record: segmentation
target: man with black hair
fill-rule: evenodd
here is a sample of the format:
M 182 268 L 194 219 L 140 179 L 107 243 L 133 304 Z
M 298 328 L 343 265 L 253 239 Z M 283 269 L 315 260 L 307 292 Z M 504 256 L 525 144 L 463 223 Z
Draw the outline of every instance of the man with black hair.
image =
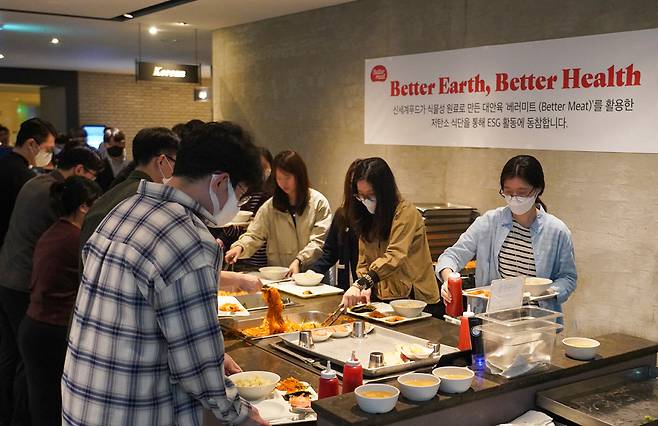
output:
M 145 128 L 139 131 L 133 140 L 132 147 L 132 153 L 135 167 L 125 180 L 113 187 L 94 203 L 86 217 L 81 232 L 81 249 L 105 216 L 119 203 L 129 197 L 135 195 L 141 180 L 160 183 L 170 178 L 173 173 L 180 139 L 169 129 L 162 127 L 153 128 Z
M 240 398 L 234 384 L 225 376 L 240 371 L 240 367 L 224 352 L 223 339 L 217 319 L 217 276 L 221 266 L 222 251 L 207 229 L 206 223 L 221 224 L 228 223 L 239 209 L 239 201 L 247 189 L 260 184 L 262 175 L 258 150 L 244 131 L 237 125 L 225 122 L 206 124 L 192 133 L 179 150 L 173 177 L 166 185 L 141 180 L 136 194 L 122 202 L 100 223 L 83 249 L 84 270 L 72 322 L 62 384 L 63 423 L 67 425 L 141 424 L 178 425 L 202 425 L 204 407 L 226 424 L 267 424 L 250 404 Z
M 78 147 L 63 151 L 58 158 L 58 168 L 50 173 L 35 177 L 23 185 L 17 197 L 10 221 L 4 244 L 0 250 L 0 405 L 0 425 L 12 416 L 16 424 L 24 424 L 16 421 L 25 417 L 27 411 L 25 385 L 16 339 L 18 327 L 29 304 L 29 287 L 34 249 L 39 238 L 56 221 L 56 214 L 50 210 L 50 187 L 56 182 L 62 182 L 70 176 L 82 176 L 93 181 L 102 167 L 102 161 L 96 153 L 87 148 Z M 11 415 L 12 399 L 14 411 Z
M 104 132 L 104 140 L 99 149 L 99 151 L 104 159 L 104 170 L 98 177 L 97 182 L 105 192 L 111 188 L 111 184 L 121 171 L 127 166 L 129 162 L 126 158 L 125 153 L 126 138 L 124 132 L 117 128 L 107 127 Z
M 2 246 L 5 238 L 17 195 L 24 184 L 36 175 L 30 167 L 42 167 L 50 163 L 54 146 L 56 130 L 49 122 L 34 117 L 22 123 L 17 136 L 15 148 L 8 154 L 0 159 L 0 247 Z

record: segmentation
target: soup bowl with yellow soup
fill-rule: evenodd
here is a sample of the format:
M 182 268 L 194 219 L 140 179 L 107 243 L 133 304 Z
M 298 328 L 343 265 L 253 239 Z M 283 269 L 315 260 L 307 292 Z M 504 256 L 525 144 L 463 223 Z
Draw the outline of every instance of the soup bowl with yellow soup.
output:
M 396 387 L 384 384 L 368 384 L 359 386 L 355 389 L 355 393 L 358 405 L 364 412 L 373 414 L 386 413 L 394 409 L 398 399 L 400 392 Z
M 432 374 L 416 373 L 409 373 L 398 377 L 397 380 L 400 386 L 400 391 L 404 397 L 412 401 L 427 401 L 433 398 L 437 394 L 441 381 L 442 380 Z
M 468 368 L 458 367 L 440 367 L 433 370 L 432 374 L 440 379 L 440 391 L 448 393 L 462 393 L 467 391 L 471 386 L 474 376 L 474 372 Z
M 596 357 L 600 342 L 594 339 L 578 337 L 569 337 L 571 338 L 566 338 L 562 341 L 565 346 L 566 355 L 577 360 L 590 360 Z

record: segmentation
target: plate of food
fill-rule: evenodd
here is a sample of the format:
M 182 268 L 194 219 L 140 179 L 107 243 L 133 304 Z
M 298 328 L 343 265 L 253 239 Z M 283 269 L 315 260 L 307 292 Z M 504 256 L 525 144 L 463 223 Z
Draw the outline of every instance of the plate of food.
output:
M 236 297 L 232 296 L 217 296 L 218 308 L 218 316 L 221 317 L 244 316 L 249 316 L 250 314 L 239 301 Z
M 463 294 L 468 298 L 473 298 L 488 301 L 491 296 L 491 286 L 486 286 L 465 290 L 464 289 Z M 557 295 L 553 288 L 549 288 L 539 295 L 532 295 L 532 293 L 528 291 L 524 292 L 524 300 L 532 302 L 544 300 L 556 297 Z
M 347 312 L 352 315 L 388 325 L 396 325 L 428 318 L 432 315 L 423 311 L 417 317 L 405 317 L 397 314 L 390 304 L 381 302 L 374 302 L 369 304 L 357 305 L 347 310 Z
M 273 425 L 287 424 L 291 424 L 303 422 L 316 421 L 317 417 L 315 413 L 311 408 L 311 402 L 318 399 L 318 394 L 308 382 L 301 381 L 294 377 L 288 377 L 278 382 L 273 393 L 266 399 L 262 401 L 254 403 L 254 406 L 259 409 L 259 413 L 263 409 L 268 416 L 262 416 Z M 280 406 L 286 408 L 281 411 Z

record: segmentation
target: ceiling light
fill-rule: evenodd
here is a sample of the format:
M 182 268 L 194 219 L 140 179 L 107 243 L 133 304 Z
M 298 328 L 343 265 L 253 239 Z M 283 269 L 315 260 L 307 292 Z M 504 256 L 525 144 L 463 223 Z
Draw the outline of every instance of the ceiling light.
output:
M 154 35 L 156 35 L 158 32 L 158 28 L 154 26 L 151 26 L 148 30 L 149 34 Z
M 0 53 L 0 59 L 4 59 L 5 57 L 5 55 Z
M 184 22 L 180 21 L 182 22 L 178 22 L 175 24 L 181 26 L 185 26 L 189 25 L 188 23 Z
M 126 13 L 122 15 L 124 16 L 123 17 L 127 18 L 128 19 L 132 19 L 135 17 L 132 14 Z
M 50 42 L 51 44 L 55 44 L 55 45 L 59 44 L 60 40 L 57 38 L 52 38 Z

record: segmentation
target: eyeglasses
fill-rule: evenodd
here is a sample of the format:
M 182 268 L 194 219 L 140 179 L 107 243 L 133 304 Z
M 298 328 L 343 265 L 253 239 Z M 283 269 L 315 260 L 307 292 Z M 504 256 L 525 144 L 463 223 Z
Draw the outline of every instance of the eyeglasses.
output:
M 166 154 L 163 154 L 167 159 L 173 163 L 177 162 L 176 161 L 176 159 Z
M 531 197 L 533 194 L 535 190 L 534 188 L 530 188 L 528 191 L 524 191 L 524 192 L 512 195 L 513 194 L 506 194 L 501 188 L 499 191 L 499 195 L 503 198 L 507 199 L 509 197 L 510 199 L 514 199 L 518 201 L 519 201 L 519 198 L 524 198 Z
M 361 202 L 368 201 L 375 202 L 376 200 L 375 196 L 367 197 L 361 197 L 360 195 L 356 194 L 354 194 L 354 198 L 359 201 Z
M 85 171 L 86 172 L 93 176 L 94 180 L 97 178 L 97 172 L 93 170 L 91 170 L 85 167 L 83 167 Z

